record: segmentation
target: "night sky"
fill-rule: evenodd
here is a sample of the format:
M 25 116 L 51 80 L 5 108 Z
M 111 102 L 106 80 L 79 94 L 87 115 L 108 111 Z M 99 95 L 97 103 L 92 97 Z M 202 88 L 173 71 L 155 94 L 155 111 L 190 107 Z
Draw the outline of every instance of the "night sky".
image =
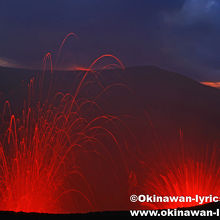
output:
M 35 1 L 25 0 L 0 0 L 0 65 L 4 66 L 34 68 L 39 68 L 44 54 L 49 51 L 55 52 L 65 35 L 70 32 L 74 32 L 79 36 L 79 40 L 71 38 L 65 46 L 62 55 L 67 58 L 64 63 L 69 66 L 88 66 L 94 58 L 96 58 L 104 53 L 112 53 L 121 59 L 126 66 L 147 65 L 154 65 L 181 73 L 198 80 L 220 80 L 220 58 L 219 54 L 220 48 L 220 1 L 216 0 L 39 0 Z

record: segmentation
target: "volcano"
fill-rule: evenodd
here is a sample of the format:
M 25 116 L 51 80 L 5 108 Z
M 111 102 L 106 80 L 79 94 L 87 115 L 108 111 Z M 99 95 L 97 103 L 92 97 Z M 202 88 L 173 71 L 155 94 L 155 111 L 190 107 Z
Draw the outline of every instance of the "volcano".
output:
M 101 81 L 105 88 L 109 85 L 113 88 L 105 90 L 103 96 L 96 96 L 96 102 L 106 114 L 116 115 L 122 120 L 126 127 L 132 134 L 133 139 L 127 138 L 126 140 L 128 151 L 122 156 L 130 173 L 135 173 L 134 178 L 130 179 L 127 175 L 121 174 L 122 170 L 121 160 L 118 156 L 116 151 L 112 150 L 111 155 L 112 153 L 116 166 L 113 170 L 120 176 L 119 185 L 111 182 L 108 173 L 110 168 L 100 165 L 100 161 L 88 161 L 87 157 L 80 159 L 78 164 L 91 186 L 97 205 L 94 211 L 115 210 L 127 210 L 132 207 L 129 201 L 129 190 L 134 188 L 141 182 L 146 182 L 141 178 L 145 174 L 140 170 L 140 166 L 150 161 L 158 161 L 161 157 L 161 152 L 164 152 L 165 146 L 169 146 L 170 155 L 162 155 L 171 160 L 179 155 L 176 151 L 177 145 L 179 145 L 180 131 L 183 135 L 184 145 L 189 147 L 185 150 L 192 149 L 194 153 L 203 151 L 204 146 L 212 146 L 213 143 L 219 143 L 220 119 L 220 90 L 202 84 L 194 80 L 177 73 L 172 72 L 153 66 L 143 66 L 141 67 L 129 67 L 124 70 L 116 69 L 103 70 L 100 76 Z M 0 90 L 1 107 L 4 105 L 5 100 L 9 100 L 16 112 L 23 101 L 23 97 L 27 92 L 26 87 L 30 79 L 38 74 L 38 71 L 6 68 L 0 68 L 0 75 L 1 79 Z M 54 71 L 54 84 L 57 91 L 72 93 L 77 85 L 80 81 L 80 75 L 84 71 Z M 80 94 L 81 97 L 96 94 L 97 86 L 91 86 Z M 125 130 L 119 128 L 120 132 L 116 136 L 123 137 L 128 137 Z M 178 163 L 176 167 L 178 170 Z

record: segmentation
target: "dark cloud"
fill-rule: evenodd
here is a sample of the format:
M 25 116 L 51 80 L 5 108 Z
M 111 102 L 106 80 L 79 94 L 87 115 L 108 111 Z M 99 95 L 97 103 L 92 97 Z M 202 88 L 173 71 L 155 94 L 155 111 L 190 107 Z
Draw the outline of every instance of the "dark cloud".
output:
M 7 59 L 14 60 L 21 65 L 32 67 L 39 67 L 43 56 L 48 51 L 54 52 L 65 35 L 70 32 L 74 32 L 78 34 L 80 38 L 79 40 L 70 39 L 64 48 L 63 55 L 66 59 L 61 61 L 86 67 L 94 58 L 104 53 L 112 53 L 120 57 L 127 66 L 153 64 L 182 73 L 198 79 L 211 79 L 220 76 L 219 71 L 218 52 L 220 48 L 218 41 L 220 34 L 220 13 L 219 15 L 220 3 L 216 0 L 150 0 L 146 1 L 124 0 L 77 0 L 79 1 L 65 0 L 31 1 L 25 0 L 15 1 L 10 0 L 0 2 L 0 24 L 1 28 L 0 43 L 0 57 L 7 57 Z
M 220 68 L 218 55 L 220 47 L 219 41 L 220 33 L 220 22 L 219 20 L 220 2 L 215 0 L 186 0 L 180 10 L 173 13 L 167 14 L 169 13 L 164 14 L 164 26 L 169 34 L 170 37 L 167 43 L 167 48 L 169 44 L 173 48 L 169 54 L 170 55 L 172 54 L 177 58 L 172 61 L 175 63 L 181 63 L 177 66 L 177 70 L 181 70 L 182 67 L 184 73 L 190 76 L 193 76 L 198 79 L 220 79 L 220 73 L 219 68 Z M 172 67 L 172 63 L 170 66 Z

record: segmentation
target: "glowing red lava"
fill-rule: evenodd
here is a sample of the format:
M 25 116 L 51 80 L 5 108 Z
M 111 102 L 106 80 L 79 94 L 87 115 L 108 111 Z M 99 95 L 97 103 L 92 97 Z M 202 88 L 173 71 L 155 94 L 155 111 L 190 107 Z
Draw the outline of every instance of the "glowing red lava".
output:
M 172 209 L 180 207 L 190 207 L 200 205 L 205 203 L 214 202 L 207 197 L 202 203 L 202 200 L 196 199 L 196 196 L 220 196 L 220 168 L 218 161 L 219 152 L 215 147 L 212 151 L 212 148 L 205 150 L 202 147 L 200 152 L 189 153 L 189 152 L 186 151 L 187 147 L 178 153 L 180 154 L 175 154 L 168 156 L 169 152 L 168 148 L 166 153 L 164 153 L 164 158 L 157 159 L 157 164 L 148 169 L 151 170 L 147 179 L 144 184 L 141 188 L 143 194 L 147 194 L 153 196 L 157 196 L 156 202 L 148 203 L 141 203 L 142 207 L 150 209 Z M 175 201 L 171 197 L 180 198 Z
M 85 99 L 83 100 L 78 99 L 81 88 L 89 73 L 95 74 L 93 67 L 97 62 L 106 57 L 111 57 L 123 67 L 124 67 L 120 60 L 111 54 L 104 55 L 94 61 L 83 75 L 81 81 L 73 94 L 58 92 L 51 94 L 51 85 L 47 85 L 47 81 L 45 81 L 45 74 L 53 74 L 52 56 L 48 52 L 43 61 L 43 70 L 41 75 L 30 80 L 29 87 L 28 97 L 22 110 L 22 115 L 17 114 L 13 114 L 8 101 L 5 104 L 2 120 L 2 129 L 5 133 L 1 135 L 0 146 L 0 210 L 14 211 L 35 212 L 60 213 L 65 212 L 87 212 L 93 210 L 93 201 L 89 186 L 83 175 L 78 168 L 75 160 L 77 150 L 81 149 L 85 150 L 94 145 L 102 147 L 104 144 L 100 138 L 100 134 L 111 137 L 117 145 L 117 141 L 111 131 L 104 127 L 106 121 L 113 122 L 113 116 L 104 114 L 101 114 L 88 118 L 80 110 L 88 103 L 96 105 L 94 101 Z M 50 73 L 46 72 L 46 66 L 48 59 L 50 62 Z M 69 34 L 63 41 L 59 50 L 59 54 L 67 38 L 74 34 Z M 72 208 L 68 210 L 63 209 L 69 202 Z M 81 182 L 80 186 L 73 182 Z M 43 94 L 47 89 L 47 95 Z

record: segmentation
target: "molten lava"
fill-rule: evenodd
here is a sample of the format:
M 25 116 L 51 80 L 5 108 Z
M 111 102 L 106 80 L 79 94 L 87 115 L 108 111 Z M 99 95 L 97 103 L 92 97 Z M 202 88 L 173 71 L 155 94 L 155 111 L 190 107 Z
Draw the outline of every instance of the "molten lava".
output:
M 42 74 L 31 79 L 28 86 L 28 96 L 22 109 L 22 114 L 13 114 L 8 100 L 5 104 L 2 117 L 2 128 L 3 134 L 0 141 L 0 210 L 14 211 L 35 212 L 60 213 L 65 212 L 87 212 L 94 209 L 92 195 L 89 185 L 78 167 L 76 160 L 77 152 L 81 149 L 85 151 L 89 148 L 100 147 L 104 145 L 100 136 L 110 136 L 116 145 L 117 142 L 112 132 L 105 127 L 106 122 L 111 123 L 114 119 L 112 115 L 82 113 L 81 109 L 86 105 L 91 104 L 87 111 L 90 111 L 92 105 L 96 105 L 95 101 L 87 99 L 78 99 L 81 88 L 89 73 L 96 75 L 93 66 L 103 58 L 110 57 L 117 61 L 122 68 L 124 67 L 120 60 L 112 55 L 104 55 L 94 61 L 86 70 L 76 89 L 74 94 L 58 92 L 54 92 L 52 77 L 53 77 L 52 55 L 48 52 L 43 60 L 43 69 Z M 63 45 L 69 36 L 76 36 L 72 33 L 69 33 L 62 43 L 57 55 L 60 55 Z M 48 73 L 46 66 L 48 61 L 50 61 L 50 73 Z M 62 209 L 69 203 L 72 205 L 69 210 Z M 46 80 L 46 74 L 49 74 L 50 81 Z M 73 184 L 77 182 L 82 184 Z
M 144 194 L 160 196 L 163 198 L 166 197 L 174 197 L 178 198 L 182 197 L 182 199 L 175 201 L 160 202 L 146 203 L 142 203 L 144 208 L 153 209 L 172 209 L 182 207 L 190 207 L 194 206 L 201 205 L 201 202 L 195 199 L 197 195 L 198 196 L 220 196 L 220 168 L 218 160 L 219 153 L 219 149 L 214 148 L 206 149 L 201 148 L 200 152 L 188 153 L 191 151 L 185 147 L 182 151 L 177 154 L 169 155 L 169 150 L 164 154 L 164 158 L 158 159 L 157 164 L 148 169 L 150 170 L 149 175 L 144 184 L 141 188 L 144 192 Z M 213 202 L 207 199 L 206 202 L 204 199 L 203 203 Z M 192 200 L 188 199 L 188 202 L 186 197 L 192 198 Z M 189 150 L 189 152 L 185 151 Z

